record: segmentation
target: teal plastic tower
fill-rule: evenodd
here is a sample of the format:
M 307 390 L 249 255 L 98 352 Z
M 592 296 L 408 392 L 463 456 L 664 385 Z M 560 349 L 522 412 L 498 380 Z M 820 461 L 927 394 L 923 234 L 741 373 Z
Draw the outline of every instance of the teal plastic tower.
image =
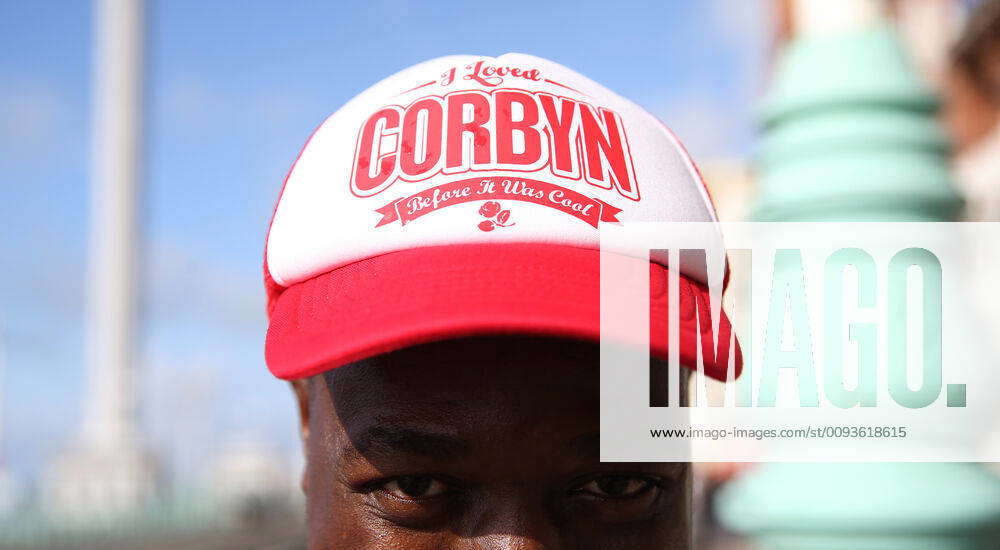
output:
M 885 25 L 830 36 L 798 38 L 782 53 L 774 87 L 762 108 L 763 140 L 758 161 L 759 194 L 753 213 L 758 221 L 948 221 L 956 218 L 962 204 L 951 183 L 948 165 L 949 145 L 934 117 L 938 104 L 913 71 L 894 31 Z M 1000 548 L 1000 479 L 980 465 L 959 463 L 768 464 L 761 464 L 723 490 L 716 501 L 722 522 L 731 529 L 748 535 L 762 550 L 981 550 Z
M 939 104 L 910 67 L 894 30 L 881 26 L 845 34 L 802 38 L 792 41 L 780 57 L 774 86 L 762 109 L 763 135 L 757 166 L 759 195 L 752 216 L 759 221 L 805 221 L 900 220 L 918 221 L 953 220 L 963 203 L 952 188 L 948 165 L 949 145 L 934 116 Z

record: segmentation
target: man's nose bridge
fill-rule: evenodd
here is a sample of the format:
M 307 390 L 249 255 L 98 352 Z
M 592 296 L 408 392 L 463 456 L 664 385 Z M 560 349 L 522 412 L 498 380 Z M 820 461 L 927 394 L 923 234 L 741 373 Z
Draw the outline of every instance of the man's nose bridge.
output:
M 511 488 L 482 501 L 469 518 L 469 536 L 475 543 L 470 548 L 476 550 L 559 550 L 557 531 L 542 499 L 528 491 Z
M 476 550 L 551 550 L 553 547 L 535 539 L 529 534 L 488 534 L 476 537 L 475 544 L 472 548 Z

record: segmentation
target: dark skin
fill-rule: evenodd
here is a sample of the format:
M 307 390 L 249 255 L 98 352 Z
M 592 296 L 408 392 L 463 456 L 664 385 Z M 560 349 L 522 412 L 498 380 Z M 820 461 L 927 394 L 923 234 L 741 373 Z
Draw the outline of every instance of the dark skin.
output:
M 599 456 L 598 346 L 576 341 L 506 337 L 456 340 L 410 348 L 336 369 L 293 384 L 299 403 L 307 466 L 304 475 L 310 549 L 475 550 L 599 550 L 690 549 L 690 465 L 674 463 L 600 463 Z

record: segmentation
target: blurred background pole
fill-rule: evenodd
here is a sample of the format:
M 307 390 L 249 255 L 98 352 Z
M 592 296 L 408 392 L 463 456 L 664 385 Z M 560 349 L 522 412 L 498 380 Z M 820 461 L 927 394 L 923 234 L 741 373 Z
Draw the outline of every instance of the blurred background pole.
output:
M 134 511 L 147 502 L 154 492 L 155 466 L 141 448 L 136 428 L 137 385 L 135 358 L 136 326 L 137 211 L 143 142 L 142 122 L 144 26 L 141 0 L 98 0 L 95 4 L 94 99 L 92 117 L 91 223 L 88 282 L 87 355 L 87 385 L 83 399 L 84 411 L 79 442 L 57 462 L 48 492 L 50 506 L 61 514 L 77 516 L 110 515 Z
M 90 262 L 88 305 L 88 383 L 84 438 L 91 443 L 105 445 L 134 440 L 135 392 L 134 367 L 134 349 L 136 309 L 136 210 L 142 141 L 142 14 L 139 0 L 101 0 L 96 3 L 97 40 L 93 121 Z
M 949 167 L 950 146 L 936 120 L 937 101 L 914 70 L 895 29 L 885 20 L 890 4 L 873 0 L 794 0 L 782 6 L 793 18 L 785 30 L 790 38 L 779 53 L 774 80 L 762 112 L 763 136 L 758 164 L 758 193 L 753 216 L 761 221 L 950 221 L 958 218 L 962 204 L 953 187 Z M 747 535 L 761 548 L 775 550 L 948 550 L 995 549 L 1000 539 L 1000 480 L 979 465 L 959 463 L 918 463 L 798 464 L 774 463 L 760 465 L 726 487 L 717 499 L 720 518 L 727 527 Z

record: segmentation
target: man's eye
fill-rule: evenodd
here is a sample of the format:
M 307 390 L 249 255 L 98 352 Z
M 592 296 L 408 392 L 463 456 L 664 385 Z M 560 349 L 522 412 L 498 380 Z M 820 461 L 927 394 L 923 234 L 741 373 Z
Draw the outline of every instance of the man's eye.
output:
M 382 490 L 399 499 L 406 500 L 419 500 L 432 498 L 444 494 L 448 489 L 447 485 L 429 476 L 400 476 L 389 481 L 382 486 Z
M 640 495 L 655 485 L 653 481 L 647 478 L 627 475 L 608 475 L 595 478 L 579 486 L 577 491 L 604 498 L 628 498 Z

